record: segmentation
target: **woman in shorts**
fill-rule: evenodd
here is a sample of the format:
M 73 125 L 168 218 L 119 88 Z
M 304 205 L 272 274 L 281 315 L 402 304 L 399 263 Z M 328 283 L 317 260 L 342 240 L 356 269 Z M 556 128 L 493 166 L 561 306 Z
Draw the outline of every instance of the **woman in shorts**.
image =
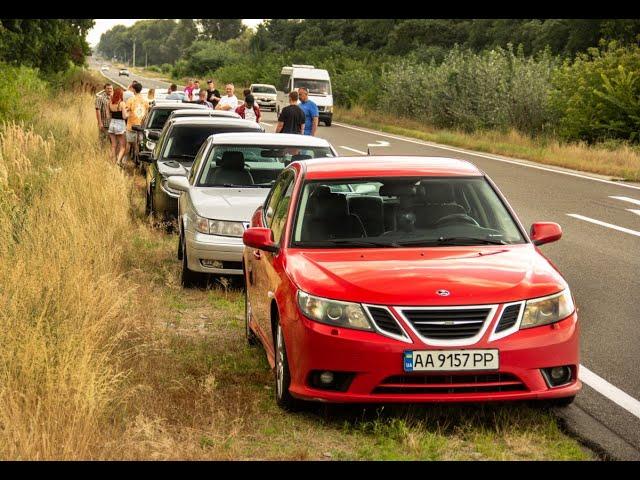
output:
M 122 88 L 116 88 L 109 104 L 110 123 L 108 131 L 111 142 L 112 150 L 112 154 L 118 166 L 122 166 L 122 161 L 124 157 L 126 149 L 125 133 L 126 131 L 126 120 L 128 116 L 127 111 L 123 97 L 123 92 Z

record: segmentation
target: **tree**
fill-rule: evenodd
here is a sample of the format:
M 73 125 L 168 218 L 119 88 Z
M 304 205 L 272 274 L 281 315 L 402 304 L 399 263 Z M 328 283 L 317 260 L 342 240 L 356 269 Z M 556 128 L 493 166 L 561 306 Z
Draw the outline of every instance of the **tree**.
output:
M 246 26 L 242 24 L 242 19 L 197 19 L 196 22 L 200 31 L 200 38 L 204 40 L 214 40 L 225 41 L 239 37 L 246 29 Z
M 1 19 L 0 24 L 0 60 L 17 65 L 23 65 L 38 68 L 47 73 L 62 71 L 66 70 L 70 64 L 82 65 L 90 50 L 85 38 L 88 31 L 94 26 L 94 21 L 90 19 Z

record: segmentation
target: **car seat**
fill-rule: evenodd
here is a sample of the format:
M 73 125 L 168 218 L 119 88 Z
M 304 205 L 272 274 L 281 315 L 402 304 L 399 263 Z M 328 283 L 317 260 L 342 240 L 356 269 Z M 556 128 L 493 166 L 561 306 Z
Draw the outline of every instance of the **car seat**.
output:
M 206 184 L 211 186 L 228 184 L 241 185 L 253 185 L 254 181 L 250 172 L 245 169 L 244 156 L 242 152 L 234 151 L 225 151 L 216 167 L 208 172 Z
M 362 222 L 357 215 L 349 213 L 347 200 L 344 195 L 331 192 L 329 187 L 323 185 L 316 188 L 309 198 L 307 208 L 303 218 L 302 241 L 323 241 L 344 238 L 358 238 L 366 236 L 366 232 Z

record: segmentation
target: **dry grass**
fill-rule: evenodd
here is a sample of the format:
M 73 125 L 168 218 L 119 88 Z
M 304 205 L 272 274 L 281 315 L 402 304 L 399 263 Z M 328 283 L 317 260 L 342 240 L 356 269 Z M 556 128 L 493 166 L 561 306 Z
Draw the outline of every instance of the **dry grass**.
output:
M 334 407 L 317 405 L 302 413 L 286 414 L 278 409 L 273 398 L 273 378 L 262 350 L 245 346 L 242 293 L 217 283 L 207 290 L 183 290 L 178 283 L 180 265 L 176 260 L 176 237 L 150 227 L 143 215 L 142 178 L 113 167 L 104 148 L 98 146 L 90 95 L 60 97 L 42 106 L 47 113 L 31 129 L 18 125 L 2 125 L 0 143 L 0 351 L 0 459 L 539 459 L 589 459 L 593 456 L 560 431 L 550 413 L 522 406 L 441 407 L 437 406 Z
M 458 131 L 434 129 L 417 121 L 401 118 L 380 112 L 368 111 L 358 106 L 349 110 L 337 109 L 334 120 L 346 122 L 395 134 L 407 136 L 433 142 L 496 154 L 515 157 L 567 168 L 606 175 L 630 181 L 640 181 L 640 149 L 624 144 L 613 144 L 609 146 L 590 146 L 580 143 L 561 143 L 556 140 L 542 138 L 534 139 L 513 130 L 508 132 L 484 131 L 469 133 Z

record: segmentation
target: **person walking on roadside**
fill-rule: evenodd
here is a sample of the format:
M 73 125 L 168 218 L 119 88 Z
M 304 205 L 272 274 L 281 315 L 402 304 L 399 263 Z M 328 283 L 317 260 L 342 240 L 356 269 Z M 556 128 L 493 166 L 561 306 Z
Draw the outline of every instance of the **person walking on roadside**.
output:
M 237 113 L 244 119 L 254 121 L 258 123 L 260 122 L 261 114 L 260 109 L 255 100 L 252 94 L 248 93 L 245 97 L 243 105 L 239 106 L 235 111 Z
M 106 83 L 103 90 L 96 95 L 95 103 L 96 115 L 99 131 L 99 136 L 101 143 L 105 144 L 109 142 L 109 131 L 108 133 L 110 119 L 109 112 L 109 104 L 114 91 L 113 87 L 111 83 Z
M 212 103 L 214 110 L 221 98 L 220 92 L 215 88 L 215 84 L 213 80 L 208 80 L 207 83 L 208 88 L 207 89 L 207 100 Z
M 123 97 L 123 89 L 119 87 L 115 89 L 108 106 L 110 120 L 108 132 L 111 142 L 111 147 L 112 154 L 117 165 L 121 166 L 126 150 L 125 134 L 126 130 L 127 109 Z
M 275 131 L 278 133 L 303 134 L 305 125 L 305 114 L 301 108 L 298 105 L 299 96 L 297 91 L 293 90 L 289 93 L 289 105 L 283 108 L 278 118 L 278 122 Z
M 139 148 L 138 139 L 138 132 L 131 127 L 141 125 L 144 117 L 149 109 L 149 103 L 141 94 L 142 84 L 136 81 L 133 86 L 134 96 L 126 102 L 127 111 L 128 115 L 127 120 L 127 126 L 126 139 L 129 146 L 129 156 L 132 160 L 137 158 Z
M 169 100 L 182 100 L 182 96 L 181 95 L 177 93 L 177 86 L 175 83 L 170 85 L 166 99 Z
M 193 97 L 194 83 L 193 79 L 189 79 L 187 86 L 184 89 L 185 96 L 185 100 L 190 102 L 193 101 Z
M 226 95 L 221 97 L 219 102 L 216 107 L 217 110 L 235 111 L 238 106 L 238 100 L 234 93 L 235 88 L 233 84 L 230 83 L 225 86 Z
M 207 91 L 203 89 L 199 90 L 198 100 L 191 102 L 197 104 L 206 105 L 209 109 L 213 109 L 213 106 L 211 102 L 207 101 Z
M 315 136 L 319 121 L 319 112 L 317 106 L 313 101 L 309 99 L 308 90 L 306 87 L 298 87 L 298 93 L 300 101 L 299 106 L 305 114 L 305 120 L 304 135 Z

